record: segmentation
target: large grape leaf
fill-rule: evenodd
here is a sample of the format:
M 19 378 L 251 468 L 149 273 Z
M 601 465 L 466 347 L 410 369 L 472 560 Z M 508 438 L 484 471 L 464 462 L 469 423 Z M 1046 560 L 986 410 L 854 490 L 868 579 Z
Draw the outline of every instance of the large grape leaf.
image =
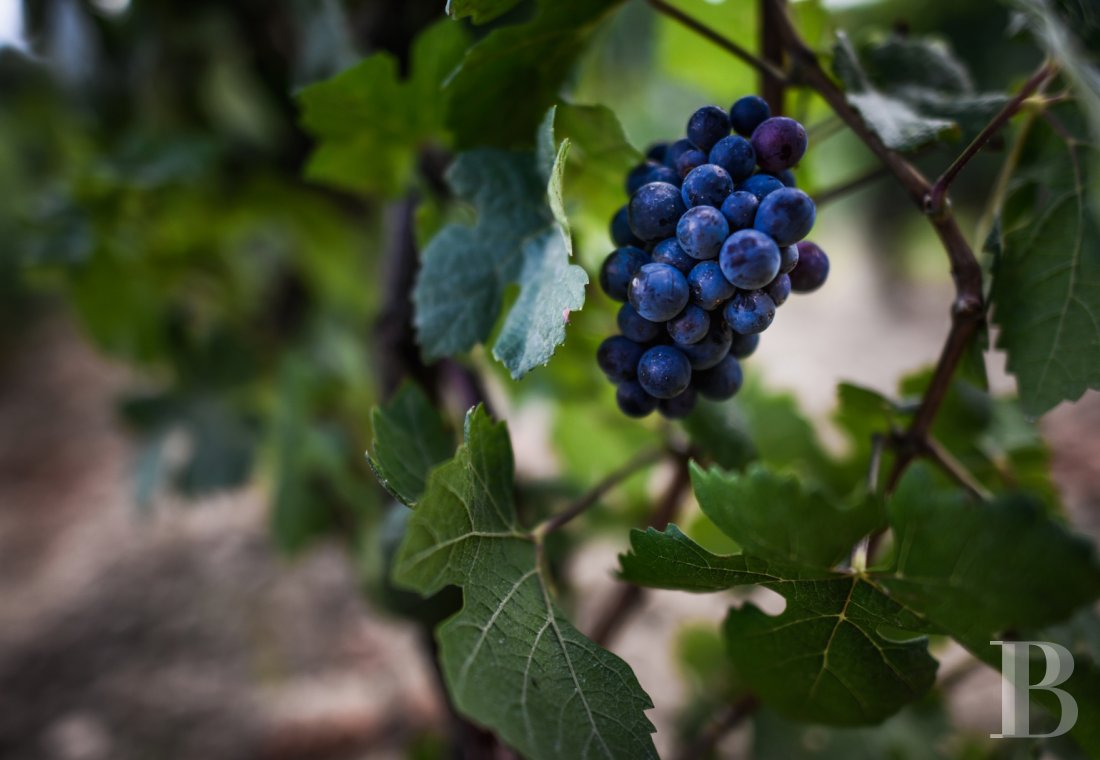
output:
M 918 466 L 909 472 L 888 506 L 897 546 L 894 568 L 879 581 L 891 594 L 945 630 L 966 640 L 1026 626 L 1042 626 L 1066 618 L 1074 609 L 1100 597 L 1100 567 L 1090 543 L 1073 535 L 1049 517 L 1041 504 L 1022 494 L 1005 494 L 990 502 L 972 503 L 960 490 L 938 490 L 927 471 Z
M 496 18 L 510 10 L 520 2 L 520 0 L 447 0 L 446 11 L 452 18 L 457 19 L 469 18 L 474 24 L 483 24 Z
M 480 406 L 467 415 L 464 443 L 453 459 L 432 471 L 425 493 L 411 519 L 396 562 L 395 580 L 425 595 L 452 584 L 463 587 L 463 611 L 439 626 L 440 660 L 449 692 L 458 710 L 493 729 L 528 758 L 657 758 L 645 710 L 653 706 L 626 663 L 586 638 L 573 627 L 552 600 L 532 535 L 521 529 L 515 511 L 513 457 L 505 425 L 493 422 Z
M 426 30 L 416 40 L 411 55 L 410 77 L 404 80 L 399 76 L 397 60 L 387 52 L 376 53 L 335 77 L 304 88 L 299 95 L 303 126 L 319 140 L 306 167 L 306 177 L 351 191 L 397 195 L 405 189 L 415 166 L 417 149 L 426 141 L 440 136 L 444 119 L 438 91 L 447 76 L 460 61 L 468 39 L 461 26 L 444 20 Z
M 768 704 L 790 718 L 837 725 L 876 724 L 926 692 L 933 682 L 937 665 L 927 651 L 927 642 L 915 636 L 928 628 L 924 620 L 889 597 L 864 576 L 810 570 L 747 555 L 719 556 L 708 552 L 683 535 L 674 525 L 663 533 L 634 531 L 631 536 L 632 551 L 621 558 L 623 578 L 638 584 L 695 591 L 714 591 L 736 585 L 757 584 L 780 593 L 787 601 L 786 609 L 779 616 L 769 616 L 751 604 L 730 611 L 723 629 L 728 651 L 738 676 Z M 892 641 L 880 631 L 913 631 L 907 641 Z
M 706 471 L 693 464 L 691 474 L 695 495 L 704 513 L 749 555 L 812 568 L 829 568 L 847 556 L 855 543 L 881 522 L 880 511 L 872 499 L 859 499 L 857 505 L 843 508 L 820 491 L 805 488 L 796 476 L 775 473 L 760 465 L 751 466 L 744 474 L 724 473 L 716 468 Z
M 430 469 L 451 457 L 453 446 L 451 438 L 447 433 L 439 413 L 417 385 L 409 383 L 400 388 L 390 402 L 383 407 L 374 409 L 371 417 L 374 436 L 372 450 L 368 455 L 368 462 L 381 484 L 396 498 L 407 505 L 413 506 L 424 491 Z
M 902 151 L 909 151 L 943 138 L 957 137 L 961 131 L 954 120 L 937 116 L 894 93 L 885 91 L 876 85 L 862 65 L 852 44 L 844 34 L 838 32 L 833 61 L 834 71 L 844 86 L 847 99 L 888 147 Z
M 540 0 L 537 16 L 527 23 L 496 29 L 468 50 L 459 68 L 448 81 L 444 90 L 446 120 L 461 148 L 487 145 L 511 148 L 532 146 L 537 127 L 548 108 L 556 101 L 578 58 L 599 24 L 625 0 Z
M 1085 129 L 1069 107 L 1055 114 L 1064 128 L 1076 135 L 1069 143 L 1043 120 L 1031 124 L 1012 188 L 1003 208 L 1003 244 L 993 266 L 992 300 L 994 321 L 1001 327 L 996 344 L 1008 353 L 1007 367 L 1017 378 L 1021 402 L 1028 414 L 1039 415 L 1064 400 L 1077 400 L 1088 388 L 1100 388 L 1100 254 L 1100 222 L 1093 206 L 1097 193 L 1097 179 L 1092 173 L 1097 157 L 1081 137 Z

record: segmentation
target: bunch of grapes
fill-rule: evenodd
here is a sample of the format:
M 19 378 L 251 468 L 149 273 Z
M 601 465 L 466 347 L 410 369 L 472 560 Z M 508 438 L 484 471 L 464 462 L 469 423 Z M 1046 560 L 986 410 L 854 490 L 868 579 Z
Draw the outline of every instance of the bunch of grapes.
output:
M 699 395 L 719 401 L 733 397 L 743 384 L 740 360 L 749 356 L 791 292 L 811 292 L 824 284 L 830 264 L 823 250 L 805 239 L 816 218 L 813 200 L 797 188 L 791 169 L 804 155 L 808 140 L 803 126 L 789 117 L 772 117 L 765 101 L 749 95 L 736 101 L 728 112 L 716 106 L 701 107 L 688 119 L 686 139 L 651 146 L 646 161 L 629 171 L 626 184 L 630 200 L 611 220 L 611 236 L 617 248 L 606 258 L 600 273 L 601 288 L 612 298 L 623 303 L 617 318 L 620 334 L 604 340 L 597 353 L 598 364 L 617 387 L 618 406 L 630 417 L 644 417 L 656 409 L 667 418 L 684 418 L 693 408 Z

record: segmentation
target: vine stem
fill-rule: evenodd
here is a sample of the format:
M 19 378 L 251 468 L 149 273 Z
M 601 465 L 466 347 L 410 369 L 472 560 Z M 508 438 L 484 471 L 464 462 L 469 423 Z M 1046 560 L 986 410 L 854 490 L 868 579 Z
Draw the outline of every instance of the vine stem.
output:
M 599 645 L 605 647 L 619 632 L 629 617 L 639 608 L 645 597 L 645 590 L 634 584 L 624 583 L 612 599 L 605 605 L 603 613 L 593 626 L 590 638 Z M 689 453 L 681 453 L 676 458 L 676 470 L 671 482 L 647 521 L 648 526 L 663 530 L 674 518 L 690 487 Z
M 720 740 L 738 726 L 761 705 L 756 695 L 748 694 L 733 703 L 713 722 L 707 727 L 697 740 L 676 756 L 676 760 L 698 760 L 709 756 Z
M 953 181 L 965 167 L 985 146 L 994 135 L 1023 107 L 1025 103 L 1057 70 L 1057 65 L 1048 60 L 1028 79 L 1013 98 L 1009 100 L 963 151 L 936 180 L 929 194 L 928 213 L 937 214 L 942 208 L 946 200 L 947 193 Z
M 760 50 L 765 61 L 777 67 L 783 67 L 785 56 L 783 40 L 779 33 L 776 15 L 785 13 L 786 0 L 779 0 L 774 4 L 766 0 L 760 0 L 759 7 Z M 771 114 L 777 116 L 784 113 L 784 98 L 787 82 L 786 78 L 778 78 L 767 71 L 761 71 L 760 88 L 762 97 L 768 104 Z
M 648 4 L 652 6 L 656 11 L 674 20 L 717 45 L 767 76 L 773 81 L 786 82 L 787 77 L 784 71 L 771 63 L 757 56 L 741 46 L 737 43 L 696 20 L 663 0 L 647 0 Z
M 608 475 L 591 489 L 560 513 L 546 520 L 534 529 L 533 533 L 540 538 L 559 529 L 595 505 L 605 495 L 619 484 L 634 474 L 660 461 L 667 454 L 667 449 L 662 447 L 641 452 L 621 467 Z
M 925 442 L 925 455 L 972 495 L 983 501 L 991 500 L 992 495 L 966 468 L 960 461 L 933 436 L 929 435 Z

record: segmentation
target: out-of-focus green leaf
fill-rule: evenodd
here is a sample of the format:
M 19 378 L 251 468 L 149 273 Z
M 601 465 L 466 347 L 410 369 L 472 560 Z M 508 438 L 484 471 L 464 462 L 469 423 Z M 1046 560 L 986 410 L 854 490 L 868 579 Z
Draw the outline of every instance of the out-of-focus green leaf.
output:
M 467 415 L 464 443 L 453 459 L 431 472 L 427 490 L 414 512 L 398 556 L 395 580 L 426 595 L 453 584 L 463 587 L 464 609 L 437 629 L 441 663 L 451 699 L 461 712 L 497 731 L 504 741 L 528 757 L 549 760 L 564 757 L 657 758 L 645 710 L 653 705 L 626 664 L 576 631 L 552 600 L 531 535 L 521 531 L 515 511 L 513 457 L 505 425 L 493 423 L 480 406 Z
M 372 421 L 374 439 L 368 460 L 380 482 L 392 495 L 411 507 L 422 495 L 430 470 L 453 455 L 453 444 L 444 427 L 442 418 L 426 396 L 415 384 L 408 383 L 402 387 L 388 404 L 372 411 Z
M 1003 207 L 1003 249 L 994 263 L 992 292 L 993 319 L 1000 328 L 996 345 L 1007 352 L 1007 369 L 1017 377 L 1022 406 L 1031 415 L 1040 415 L 1064 400 L 1076 400 L 1088 389 L 1100 388 L 1100 273 L 1100 220 L 1096 214 L 1097 178 L 1093 176 L 1097 154 L 1087 143 L 1080 120 L 1070 107 L 1057 109 L 1056 117 L 1074 136 L 1070 144 L 1041 119 L 1031 123 L 1010 194 Z
M 728 470 L 742 470 L 757 457 L 756 449 L 748 435 L 738 426 L 730 413 L 729 406 L 703 400 L 683 423 L 694 446 L 700 450 L 704 458 Z
M 422 33 L 414 45 L 410 77 L 403 81 L 398 74 L 397 61 L 388 52 L 377 53 L 330 79 L 304 88 L 299 95 L 303 126 L 319 140 L 306 168 L 307 178 L 357 192 L 397 195 L 407 187 L 416 161 L 416 153 L 422 143 L 441 137 L 442 117 L 439 90 L 445 78 L 458 63 L 467 44 L 466 36 L 460 25 L 442 21 Z
M 517 5 L 521 0 L 448 0 L 445 11 L 454 19 L 469 18 L 473 24 L 482 24 L 492 20 L 502 15 Z
M 530 147 L 534 142 L 537 127 L 549 107 L 556 101 L 576 62 L 595 30 L 624 0 L 540 0 L 538 14 L 530 22 L 496 29 L 468 50 L 459 68 L 447 82 L 443 92 L 447 124 L 453 132 L 459 147 L 490 146 L 507 148 Z

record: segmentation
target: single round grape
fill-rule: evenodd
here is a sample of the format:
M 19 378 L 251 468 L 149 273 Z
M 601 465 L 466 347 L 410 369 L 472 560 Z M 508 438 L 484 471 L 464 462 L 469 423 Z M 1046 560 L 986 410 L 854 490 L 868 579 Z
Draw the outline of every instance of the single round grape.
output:
M 743 335 L 739 333 L 733 333 L 729 354 L 734 357 L 740 359 L 746 358 L 756 351 L 760 341 L 760 334 Z
M 807 138 L 805 130 L 801 124 L 793 119 L 781 116 L 768 118 L 757 126 L 752 134 L 751 141 L 756 153 L 758 165 L 766 172 L 777 173 L 794 166 L 803 156 L 807 147 Z
M 754 290 L 764 287 L 774 279 L 778 273 L 780 264 L 780 254 L 778 246 L 769 236 L 757 230 L 749 229 L 738 231 L 729 236 L 722 246 L 719 256 L 719 263 L 723 274 L 733 285 L 744 290 Z
M 651 182 L 666 182 L 679 187 L 682 182 L 682 177 L 677 171 L 662 164 L 652 167 L 646 176 L 643 184 L 647 184 Z
M 729 226 L 726 219 L 719 210 L 711 206 L 696 206 L 687 210 L 677 223 L 677 239 L 682 249 L 695 259 L 703 260 L 715 258 L 729 234 Z
M 766 101 L 757 96 L 749 95 L 739 99 L 731 106 L 729 115 L 732 128 L 740 135 L 747 137 L 752 135 L 757 126 L 770 117 L 770 109 Z
M 682 199 L 687 208 L 703 205 L 719 208 L 724 200 L 733 190 L 733 183 L 726 171 L 720 167 L 713 164 L 704 164 L 692 170 L 685 176 L 681 189 Z
M 735 287 L 724 276 L 717 261 L 710 260 L 697 263 L 687 276 L 692 303 L 706 310 L 713 310 L 734 295 Z
M 790 277 L 786 274 L 779 274 L 764 290 L 777 307 L 782 306 L 788 298 L 792 290 Z
M 647 159 L 662 163 L 664 162 L 665 156 L 670 143 L 663 141 L 652 143 L 647 149 L 646 154 Z
M 693 170 L 698 167 L 707 163 L 707 154 L 697 148 L 683 153 L 676 162 L 676 172 L 680 178 L 684 178 Z
M 698 262 L 683 249 L 676 238 L 669 238 L 660 242 L 653 248 L 652 257 L 653 262 L 667 264 L 674 267 L 686 276 Z
M 729 195 L 723 202 L 720 210 L 727 221 L 731 232 L 752 227 L 759 203 L 758 199 L 754 193 L 738 190 Z
M 788 169 L 778 173 L 776 176 L 786 187 L 790 187 L 792 188 L 797 187 L 797 181 L 792 171 Z
M 642 266 L 635 274 L 628 289 L 628 300 L 640 316 L 654 322 L 667 321 L 681 312 L 690 299 L 686 278 L 679 270 L 666 264 L 656 263 L 649 263 Z
M 647 393 L 659 399 L 671 399 L 687 389 L 690 383 L 692 371 L 688 358 L 676 347 L 662 345 L 650 348 L 642 354 L 637 366 L 638 382 Z
M 793 244 L 804 238 L 812 228 L 816 218 L 816 208 L 811 198 L 801 190 L 785 187 L 770 194 L 761 201 L 754 222 L 754 228 L 772 237 L 778 246 L 785 246 Z
M 634 418 L 642 418 L 653 412 L 657 408 L 658 401 L 646 392 L 636 380 L 628 380 L 619 384 L 616 390 L 616 400 L 621 411 L 628 416 Z
M 738 185 L 736 190 L 753 194 L 761 202 L 767 195 L 784 187 L 783 183 L 778 179 L 770 174 L 760 173 L 750 177 Z
M 634 166 L 628 173 L 625 185 L 626 189 L 628 195 L 632 195 L 642 186 L 648 182 L 646 178 L 651 171 L 659 165 L 656 162 L 647 160 Z
M 673 398 L 669 399 L 663 399 L 658 402 L 658 408 L 661 415 L 669 419 L 682 419 L 688 416 L 694 408 L 697 400 L 697 393 L 695 389 L 690 386 L 680 394 Z
M 672 143 L 667 147 L 663 163 L 670 168 L 675 169 L 677 162 L 682 154 L 688 151 L 698 149 L 692 144 L 690 140 L 685 139 L 681 139 Z
M 693 373 L 692 385 L 700 395 L 712 400 L 723 401 L 733 397 L 740 389 L 743 383 L 743 373 L 739 360 L 730 354 L 724 358 L 713 368 Z
M 733 331 L 744 335 L 760 333 L 769 327 L 775 316 L 776 306 L 769 296 L 761 290 L 738 291 L 726 305 L 724 312 L 725 319 Z
M 752 175 L 756 164 L 755 152 L 750 142 L 743 137 L 734 135 L 725 137 L 717 142 L 709 152 L 709 162 L 725 169 L 735 183 L 743 180 Z
M 621 335 L 616 335 L 603 340 L 597 351 L 597 364 L 605 373 L 612 382 L 621 382 L 636 378 L 640 360 L 645 352 L 643 346 Z
M 637 343 L 648 343 L 655 340 L 661 335 L 662 327 L 660 323 L 652 322 L 641 316 L 630 304 L 626 303 L 621 306 L 617 316 L 617 322 L 619 329 L 623 336 Z
M 689 119 L 686 130 L 687 138 L 702 151 L 707 152 L 721 139 L 729 135 L 730 131 L 730 121 L 728 115 L 723 109 L 716 106 L 706 106 L 695 111 Z
M 644 185 L 633 194 L 628 205 L 628 217 L 631 229 L 637 237 L 644 241 L 654 241 L 673 236 L 679 219 L 686 210 L 680 189 L 673 184 L 662 182 L 655 182 Z
M 645 264 L 650 262 L 650 256 L 639 248 L 632 246 L 623 246 L 615 250 L 606 258 L 601 267 L 599 279 L 602 290 L 611 298 L 617 301 L 626 301 L 630 283 L 637 271 Z
M 780 248 L 781 259 L 780 268 L 780 273 L 785 274 L 789 273 L 797 264 L 799 259 L 799 254 L 797 245 L 788 245 Z
M 666 323 L 667 332 L 675 343 L 681 345 L 688 345 L 696 343 L 703 339 L 709 330 L 711 318 L 709 313 L 696 305 L 688 304 L 681 313 Z
M 706 336 L 700 341 L 694 344 L 676 347 L 688 358 L 692 370 L 705 370 L 717 365 L 729 352 L 734 333 L 723 318 L 712 318 L 710 328 Z
M 829 259 L 823 250 L 814 243 L 807 241 L 802 241 L 797 244 L 799 258 L 797 264 L 789 273 L 792 290 L 799 293 L 808 293 L 820 288 L 826 280 L 830 269 Z
M 613 216 L 609 227 L 610 236 L 614 244 L 619 247 L 628 246 L 640 246 L 642 243 L 634 234 L 630 227 L 628 219 L 627 206 L 622 206 Z

